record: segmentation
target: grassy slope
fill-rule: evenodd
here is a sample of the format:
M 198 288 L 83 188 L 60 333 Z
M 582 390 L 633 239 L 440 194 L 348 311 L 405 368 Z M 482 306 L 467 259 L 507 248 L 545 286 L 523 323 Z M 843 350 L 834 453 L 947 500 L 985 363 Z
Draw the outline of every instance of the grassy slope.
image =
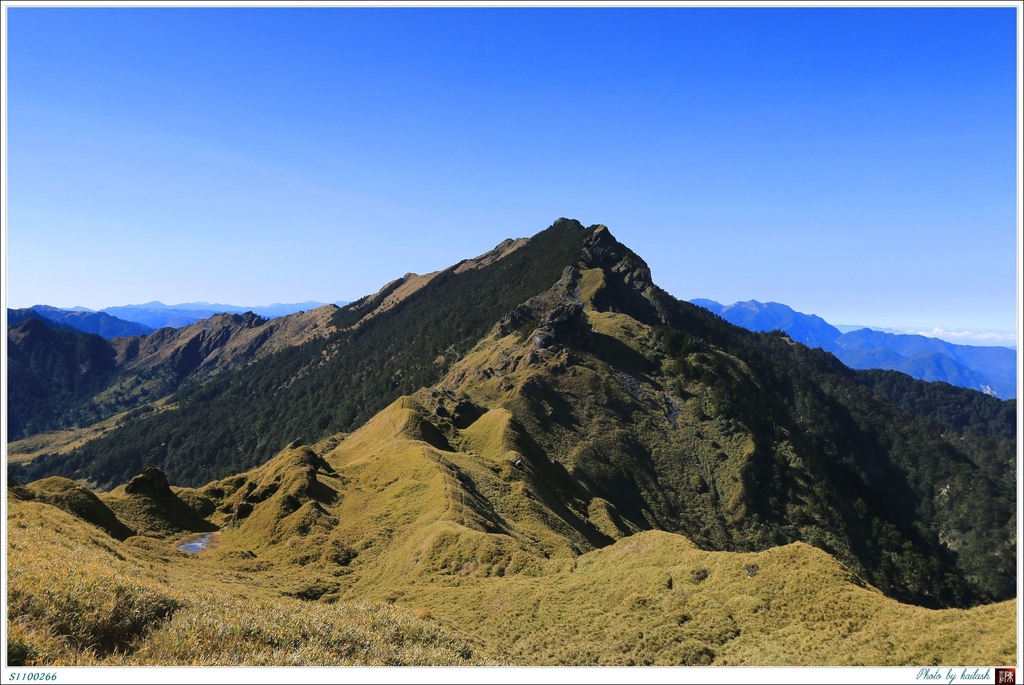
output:
M 315 604 L 280 596 L 247 582 L 244 574 L 223 563 L 208 563 L 175 549 L 169 542 L 137 537 L 120 542 L 50 505 L 9 498 L 8 649 L 10 664 L 41 665 L 460 665 L 481 663 L 469 645 L 424 616 L 379 602 Z
M 651 530 L 626 538 L 606 548 L 583 555 L 568 569 L 536 578 L 516 577 L 462 584 L 456 588 L 410 589 L 404 601 L 429 607 L 437 618 L 455 625 L 471 624 L 508 658 L 519 664 L 640 665 L 813 665 L 1014 663 L 1016 601 L 967 610 L 931 610 L 899 604 L 861 582 L 824 552 L 800 543 L 749 554 L 700 551 L 683 537 Z
M 821 551 L 800 543 L 749 554 L 701 551 L 681 536 L 655 531 L 642 532 L 572 560 L 543 560 L 501 577 L 481 570 L 467 554 L 487 549 L 486 536 L 448 521 L 449 535 L 431 538 L 436 554 L 463 555 L 461 567 L 418 560 L 429 568 L 417 571 L 415 559 L 407 557 L 413 529 L 394 528 L 390 540 L 381 540 L 379 529 L 368 536 L 378 548 L 365 547 L 339 578 L 354 601 L 326 595 L 317 603 L 286 596 L 296 585 L 326 574 L 317 561 L 302 564 L 268 545 L 253 551 L 239 528 L 222 531 L 219 547 L 193 556 L 175 550 L 170 539 L 132 537 L 122 543 L 50 505 L 9 499 L 9 653 L 33 665 L 276 665 L 415 664 L 462 665 L 475 663 L 586 664 L 1002 664 L 1015 662 L 1016 601 L 964 610 L 934 611 L 900 604 L 881 595 Z M 310 552 L 321 548 L 314 536 L 288 538 Z M 354 490 L 365 489 L 362 475 L 349 481 Z M 380 481 L 366 473 L 365 485 Z

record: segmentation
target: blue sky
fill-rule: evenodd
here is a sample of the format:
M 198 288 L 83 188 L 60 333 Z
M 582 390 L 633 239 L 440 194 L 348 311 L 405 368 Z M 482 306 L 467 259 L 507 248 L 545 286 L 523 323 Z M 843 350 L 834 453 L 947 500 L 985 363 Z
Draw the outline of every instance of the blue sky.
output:
M 532 235 L 562 216 L 602 224 L 647 260 L 657 283 L 679 298 L 778 301 L 838 324 L 1007 335 L 987 340 L 1010 344 L 1017 325 L 1017 205 L 1016 21 L 1014 8 L 459 8 L 7 8 L 7 306 L 110 306 L 155 300 L 227 302 L 241 305 L 354 299 L 409 271 L 426 273 L 486 251 L 505 238 Z

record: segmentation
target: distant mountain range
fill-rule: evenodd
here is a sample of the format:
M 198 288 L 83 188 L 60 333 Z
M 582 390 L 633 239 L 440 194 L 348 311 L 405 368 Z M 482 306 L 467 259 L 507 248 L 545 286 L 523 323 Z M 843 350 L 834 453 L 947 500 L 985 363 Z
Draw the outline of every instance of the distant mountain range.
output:
M 144 324 L 155 329 L 167 327 L 178 328 L 189 325 L 222 313 L 239 314 L 250 312 L 269 319 L 315 309 L 327 303 L 312 301 L 288 304 L 276 303 L 270 305 L 249 307 L 225 304 L 212 304 L 204 302 L 196 302 L 168 305 L 158 301 L 143 304 L 107 307 L 101 311 L 125 320 Z M 335 302 L 339 306 L 343 306 L 347 302 Z
M 106 339 L 128 336 L 136 336 L 150 334 L 156 329 L 145 324 L 116 317 L 104 312 L 94 312 L 77 309 L 67 310 L 44 305 L 37 305 L 30 308 L 12 310 L 8 308 L 8 325 L 13 325 L 30 318 L 39 318 L 52 328 L 64 329 L 96 334 Z
M 867 328 L 844 332 L 817 316 L 798 312 L 786 305 L 774 302 L 764 303 L 753 300 L 726 305 L 707 299 L 692 299 L 691 303 L 706 308 L 730 322 L 753 331 L 783 330 L 795 341 L 831 352 L 849 367 L 857 369 L 883 369 L 900 371 L 920 380 L 939 381 L 977 390 L 1006 399 L 1016 397 L 1017 352 L 1009 348 L 959 345 L 920 335 L 895 334 Z
M 246 307 L 234 305 L 197 302 L 168 305 L 158 301 L 143 304 L 107 307 L 99 311 L 93 311 L 80 307 L 66 309 L 43 305 L 37 305 L 24 309 L 8 310 L 8 325 L 14 325 L 28 318 L 39 317 L 60 327 L 99 335 L 107 340 L 119 337 L 146 335 L 162 328 L 181 328 L 223 313 L 240 314 L 251 312 L 265 319 L 271 319 L 322 307 L 324 303 L 312 301 L 288 304 L 276 303 L 265 306 Z M 348 303 L 341 301 L 334 304 L 340 307 Z

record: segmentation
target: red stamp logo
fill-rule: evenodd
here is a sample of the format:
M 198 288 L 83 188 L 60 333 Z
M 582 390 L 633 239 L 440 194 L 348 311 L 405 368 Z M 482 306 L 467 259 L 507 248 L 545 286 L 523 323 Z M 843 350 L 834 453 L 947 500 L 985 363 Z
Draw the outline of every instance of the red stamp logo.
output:
M 996 685 L 1016 685 L 1015 672 L 1015 668 L 995 668 L 995 681 Z

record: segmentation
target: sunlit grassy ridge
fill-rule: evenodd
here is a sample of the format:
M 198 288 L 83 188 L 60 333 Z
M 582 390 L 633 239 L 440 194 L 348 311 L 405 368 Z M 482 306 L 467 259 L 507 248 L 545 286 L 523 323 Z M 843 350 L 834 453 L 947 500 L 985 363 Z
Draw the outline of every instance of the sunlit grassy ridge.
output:
M 95 528 L 51 506 L 11 499 L 9 503 L 8 580 L 8 658 L 11 665 L 460 665 L 479 663 L 468 643 L 414 612 L 379 602 L 315 604 L 279 596 L 233 579 L 216 580 L 208 575 L 212 568 L 177 550 L 167 541 L 133 538 L 122 544 Z M 223 565 L 213 565 L 222 573 L 229 570 Z
M 340 577 L 343 598 L 323 596 L 320 603 L 289 598 L 292 583 L 327 576 L 315 563 L 276 562 L 237 544 L 245 538 L 232 529 L 221 532 L 221 546 L 194 556 L 177 551 L 169 540 L 134 537 L 123 543 L 48 504 L 10 500 L 8 649 L 13 663 L 75 665 L 368 665 L 497 663 L 594 665 L 801 664 L 1002 664 L 1015 662 L 1016 600 L 967 610 L 929 610 L 889 600 L 820 550 L 799 543 L 756 553 L 705 552 L 680 536 L 656 531 L 642 532 L 571 560 L 535 560 L 532 566 L 500 575 L 476 572 L 471 563 L 486 545 L 455 524 L 429 538 L 435 553 L 462 560 L 461 567 L 419 559 L 428 568 L 416 573 L 414 560 L 381 577 L 387 566 L 361 560 Z M 411 551 L 401 542 L 363 555 L 392 560 Z
M 1016 601 L 964 611 L 935 611 L 899 604 L 867 586 L 823 552 L 799 543 L 754 554 L 702 552 L 680 536 L 659 532 L 644 532 L 580 557 L 573 568 L 539 578 L 508 578 L 495 583 L 451 590 L 433 614 L 459 624 L 475 616 L 480 632 L 495 636 L 489 643 L 503 644 L 507 657 L 517 663 L 605 665 L 782 665 L 1014 663 Z

